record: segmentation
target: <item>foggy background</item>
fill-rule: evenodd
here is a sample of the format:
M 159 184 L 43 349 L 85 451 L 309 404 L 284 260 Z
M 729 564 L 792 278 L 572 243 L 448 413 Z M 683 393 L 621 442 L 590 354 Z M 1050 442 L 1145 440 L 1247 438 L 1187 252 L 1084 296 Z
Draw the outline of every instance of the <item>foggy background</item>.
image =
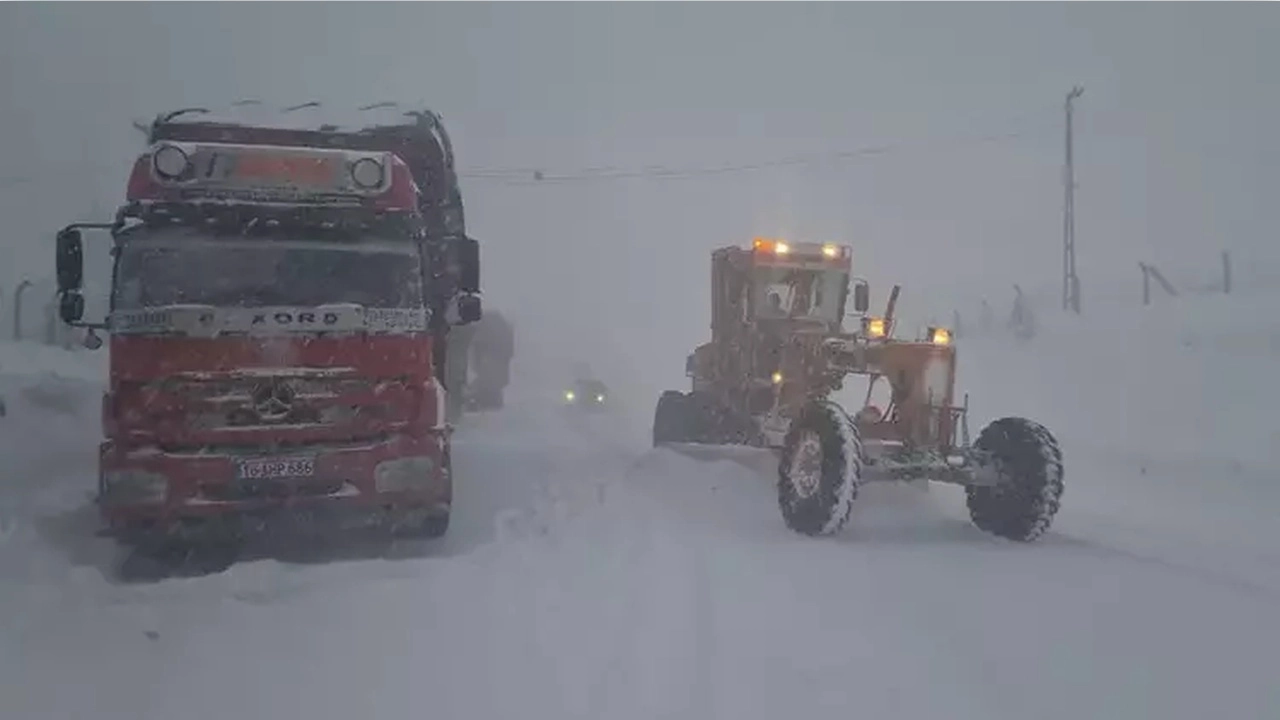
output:
M 566 374 L 571 362 L 585 358 L 611 384 L 647 394 L 660 386 L 683 387 L 684 355 L 709 336 L 709 251 L 764 235 L 852 244 L 857 273 L 871 280 L 876 307 L 893 281 L 904 284 L 903 320 L 949 322 L 953 311 L 987 296 L 999 314 L 1007 311 L 1015 281 L 1053 309 L 1060 294 L 1064 94 L 1076 83 L 1086 87 L 1076 112 L 1077 247 L 1084 313 L 1102 312 L 1110 302 L 1137 303 L 1140 261 L 1155 262 L 1170 276 L 1213 275 L 1220 250 L 1232 250 L 1240 286 L 1280 281 L 1276 194 L 1280 14 L 1273 4 L 644 4 L 636 3 L 562 4 L 5 4 L 0 7 L 0 202 L 6 232 L 0 247 L 0 291 L 7 300 L 21 278 L 49 284 L 54 230 L 73 220 L 107 220 L 123 196 L 129 164 L 144 142 L 131 123 L 180 106 L 222 107 L 250 97 L 281 107 L 318 99 L 336 113 L 380 100 L 419 103 L 442 113 L 457 150 L 470 234 L 482 241 L 485 306 L 502 310 L 517 324 L 517 365 Z M 668 168 L 676 177 L 583 178 L 584 168 Z M 809 164 L 774 164 L 797 155 L 818 158 Z M 10 307 L 4 305 L 0 333 L 8 338 Z M 725 165 L 735 171 L 689 173 Z

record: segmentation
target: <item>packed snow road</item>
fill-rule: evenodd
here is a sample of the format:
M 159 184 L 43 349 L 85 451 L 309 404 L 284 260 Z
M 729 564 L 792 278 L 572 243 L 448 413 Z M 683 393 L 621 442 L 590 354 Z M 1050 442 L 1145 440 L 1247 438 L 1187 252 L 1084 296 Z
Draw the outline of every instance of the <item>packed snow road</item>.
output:
M 517 401 L 501 413 L 471 417 L 458 435 L 456 519 L 446 540 L 394 555 L 244 560 L 221 573 L 133 586 L 109 580 L 110 546 L 89 534 L 97 392 L 91 380 L 44 381 L 34 393 L 9 390 L 9 424 L 27 414 L 27 425 L 5 436 L 0 548 L 0 708 L 5 718 L 327 718 L 428 716 L 446 718 L 767 718 L 831 713 L 900 718 L 1137 718 L 1272 717 L 1280 702 L 1274 668 L 1280 665 L 1280 557 L 1275 552 L 1274 487 L 1247 463 L 1212 478 L 1218 492 L 1200 490 L 1211 465 L 1152 460 L 1092 445 L 1092 419 L 1075 422 L 1036 402 L 1025 410 L 1061 430 L 1068 474 L 1064 507 L 1053 529 L 1036 545 L 995 540 L 969 525 L 958 490 L 944 487 L 867 486 L 845 533 L 816 540 L 787 532 L 777 512 L 769 457 L 738 453 L 731 459 L 698 460 L 648 448 L 641 407 L 627 417 L 571 418 L 540 398 Z

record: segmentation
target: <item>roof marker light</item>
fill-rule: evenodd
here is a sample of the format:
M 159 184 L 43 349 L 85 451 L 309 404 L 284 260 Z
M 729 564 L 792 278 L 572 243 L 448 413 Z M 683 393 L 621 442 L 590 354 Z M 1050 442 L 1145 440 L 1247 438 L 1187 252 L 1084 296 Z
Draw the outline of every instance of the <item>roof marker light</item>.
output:
M 385 168 L 381 162 L 370 157 L 366 157 L 355 161 L 351 166 L 350 171 L 353 183 L 361 189 L 366 190 L 376 189 L 382 185 L 385 179 Z
M 189 159 L 186 153 L 179 147 L 172 145 L 163 145 L 155 150 L 153 157 L 153 167 L 157 175 L 166 180 L 176 180 L 182 177 L 189 167 Z

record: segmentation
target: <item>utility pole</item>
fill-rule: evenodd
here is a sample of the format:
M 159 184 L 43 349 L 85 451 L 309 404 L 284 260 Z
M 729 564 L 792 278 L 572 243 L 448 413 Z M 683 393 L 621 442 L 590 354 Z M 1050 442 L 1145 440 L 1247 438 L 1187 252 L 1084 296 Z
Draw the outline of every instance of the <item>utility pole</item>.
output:
M 1079 281 L 1076 271 L 1074 220 L 1074 192 L 1075 188 L 1073 154 L 1073 101 L 1083 94 L 1083 88 L 1077 85 L 1067 94 L 1065 102 L 1065 143 L 1063 245 L 1063 309 L 1080 314 Z

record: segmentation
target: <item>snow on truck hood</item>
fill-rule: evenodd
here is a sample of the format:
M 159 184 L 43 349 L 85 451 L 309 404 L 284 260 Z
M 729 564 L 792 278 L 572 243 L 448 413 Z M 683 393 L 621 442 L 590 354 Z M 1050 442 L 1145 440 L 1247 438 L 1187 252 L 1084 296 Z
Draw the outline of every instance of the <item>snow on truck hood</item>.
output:
M 138 335 L 175 333 L 193 337 L 212 337 L 226 333 L 265 335 L 347 332 L 402 333 L 421 332 L 427 329 L 426 310 L 421 308 L 370 308 L 354 304 L 332 304 L 311 307 L 279 306 L 252 308 L 225 308 L 203 305 L 178 305 L 113 312 L 108 318 L 108 327 L 112 333 L 120 335 Z

